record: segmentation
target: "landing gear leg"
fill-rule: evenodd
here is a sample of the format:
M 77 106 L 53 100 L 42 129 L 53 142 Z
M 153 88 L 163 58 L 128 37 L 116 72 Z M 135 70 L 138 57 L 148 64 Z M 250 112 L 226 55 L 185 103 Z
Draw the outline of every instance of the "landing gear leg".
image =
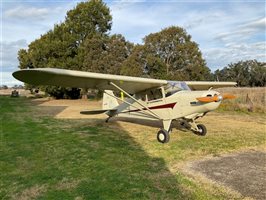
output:
M 201 136 L 205 136 L 207 133 L 207 128 L 204 126 L 206 125 L 200 124 L 197 125 L 198 131 L 195 131 L 194 133 Z
M 191 130 L 196 134 L 200 136 L 205 136 L 207 133 L 207 127 L 206 129 L 205 125 L 201 124 L 196 124 L 194 120 L 190 123 L 191 125 Z
M 186 128 L 190 130 L 197 135 L 201 136 L 205 136 L 207 133 L 207 127 L 206 129 L 205 125 L 201 124 L 196 124 L 195 120 L 191 120 L 189 121 L 185 121 L 181 122 L 181 125 Z
M 104 121 L 107 123 L 108 123 L 111 117 L 109 117 Z

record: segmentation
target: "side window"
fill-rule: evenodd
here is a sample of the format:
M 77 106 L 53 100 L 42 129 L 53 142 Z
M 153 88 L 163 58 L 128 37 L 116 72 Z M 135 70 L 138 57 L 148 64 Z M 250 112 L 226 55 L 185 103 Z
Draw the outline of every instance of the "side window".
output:
M 148 91 L 148 101 L 157 100 L 158 99 L 162 99 L 163 97 L 163 96 L 161 88 L 157 88 L 159 89 L 155 89 Z
M 168 97 L 182 90 L 172 90 L 166 93 L 166 97 Z

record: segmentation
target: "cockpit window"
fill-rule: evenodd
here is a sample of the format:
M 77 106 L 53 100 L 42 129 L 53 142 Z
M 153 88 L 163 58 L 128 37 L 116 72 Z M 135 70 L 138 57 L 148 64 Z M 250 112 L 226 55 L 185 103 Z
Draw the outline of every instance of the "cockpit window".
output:
M 163 98 L 162 92 L 161 88 L 159 88 L 155 89 L 149 90 L 147 95 L 148 97 L 148 101 L 150 101 Z
M 176 93 L 177 92 L 184 90 L 189 90 L 190 92 L 190 89 L 185 82 L 173 81 L 168 81 L 168 83 L 166 87 L 165 86 L 166 97 L 170 96 Z

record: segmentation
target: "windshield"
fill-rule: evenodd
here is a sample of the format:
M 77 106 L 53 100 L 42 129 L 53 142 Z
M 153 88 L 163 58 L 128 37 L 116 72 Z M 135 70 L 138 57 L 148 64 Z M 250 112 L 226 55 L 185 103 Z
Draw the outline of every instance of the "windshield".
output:
M 168 83 L 166 87 L 165 88 L 166 97 L 167 97 L 179 91 L 185 90 L 189 90 L 190 92 L 190 89 L 185 82 L 177 81 L 168 81 Z

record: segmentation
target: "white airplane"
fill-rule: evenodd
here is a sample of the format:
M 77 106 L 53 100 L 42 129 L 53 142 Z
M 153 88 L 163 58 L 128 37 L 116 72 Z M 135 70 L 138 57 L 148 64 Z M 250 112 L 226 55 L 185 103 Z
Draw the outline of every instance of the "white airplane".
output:
M 220 104 L 223 99 L 231 99 L 236 97 L 227 93 L 223 95 L 213 89 L 221 87 L 226 87 L 235 86 L 236 82 L 216 82 L 194 81 L 172 81 L 116 75 L 86 72 L 69 70 L 52 68 L 37 68 L 33 69 L 26 69 L 17 71 L 12 74 L 18 80 L 34 85 L 49 85 L 69 87 L 98 89 L 104 91 L 102 108 L 101 110 L 81 111 L 81 114 L 97 114 L 104 113 L 108 115 L 106 122 L 113 117 L 125 117 L 144 120 L 154 120 L 161 123 L 160 128 L 157 134 L 158 142 L 165 143 L 169 142 L 171 130 L 174 128 L 183 127 L 197 134 L 202 136 L 206 135 L 207 131 L 206 127 L 202 124 L 197 124 L 196 120 L 204 116 L 209 112 L 215 110 Z M 121 92 L 121 98 L 114 94 L 114 92 Z M 127 98 L 122 97 L 126 94 Z

